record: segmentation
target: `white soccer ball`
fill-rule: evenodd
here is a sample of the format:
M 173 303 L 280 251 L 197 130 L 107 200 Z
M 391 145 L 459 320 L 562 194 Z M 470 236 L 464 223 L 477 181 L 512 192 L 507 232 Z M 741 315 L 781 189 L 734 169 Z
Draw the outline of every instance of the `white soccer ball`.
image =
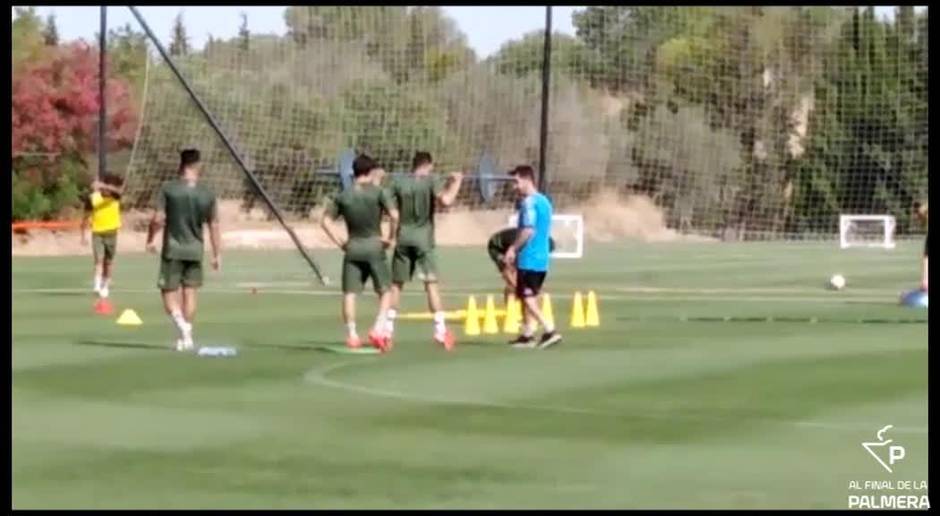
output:
M 844 288 L 846 284 L 845 278 L 841 274 L 836 274 L 831 277 L 829 283 L 830 287 L 835 290 L 840 290 Z

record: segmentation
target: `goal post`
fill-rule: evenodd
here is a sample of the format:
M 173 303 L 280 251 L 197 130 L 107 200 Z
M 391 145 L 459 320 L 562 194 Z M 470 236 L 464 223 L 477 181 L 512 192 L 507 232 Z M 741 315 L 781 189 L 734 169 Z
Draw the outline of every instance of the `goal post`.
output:
M 895 236 L 896 222 L 895 217 L 890 215 L 862 215 L 844 214 L 839 217 L 840 239 L 840 249 L 846 249 L 855 247 L 895 249 Z

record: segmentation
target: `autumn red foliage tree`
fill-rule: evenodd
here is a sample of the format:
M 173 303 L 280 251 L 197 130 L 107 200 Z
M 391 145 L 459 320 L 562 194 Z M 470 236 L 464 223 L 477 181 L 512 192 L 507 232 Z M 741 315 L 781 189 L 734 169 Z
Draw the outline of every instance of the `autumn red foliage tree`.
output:
M 62 46 L 49 47 L 16 69 L 12 86 L 12 147 L 14 162 L 14 218 L 54 218 L 62 209 L 79 203 L 78 190 L 87 183 L 93 171 L 89 170 L 89 158 L 96 152 L 99 101 L 98 86 L 98 50 L 81 42 Z M 132 146 L 137 123 L 135 109 L 127 84 L 119 78 L 109 77 L 106 97 L 108 105 L 107 145 L 109 152 Z

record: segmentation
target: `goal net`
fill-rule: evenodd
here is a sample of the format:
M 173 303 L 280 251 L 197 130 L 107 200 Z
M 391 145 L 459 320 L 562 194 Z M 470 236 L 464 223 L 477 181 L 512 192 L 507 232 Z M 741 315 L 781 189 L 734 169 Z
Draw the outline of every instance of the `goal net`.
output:
M 600 192 L 647 196 L 661 211 L 668 228 L 725 239 L 834 239 L 841 233 L 841 213 L 876 213 L 894 216 L 897 235 L 920 231 L 909 207 L 928 193 L 927 11 L 906 7 L 882 11 L 837 7 L 679 7 L 591 6 L 554 9 L 556 29 L 552 39 L 547 159 L 548 188 L 559 211 L 577 213 Z M 390 173 L 405 172 L 416 149 L 433 153 L 439 173 L 462 169 L 467 175 L 456 209 L 503 213 L 512 206 L 513 193 L 500 174 L 520 163 L 538 164 L 544 41 L 544 8 L 532 8 L 524 20 L 511 8 L 485 7 L 526 27 L 492 50 L 472 46 L 458 12 L 446 7 L 353 6 L 294 6 L 282 8 L 286 27 L 278 33 L 261 33 L 234 7 L 219 7 L 212 37 L 187 33 L 187 10 L 171 34 L 159 35 L 181 70 L 275 202 L 300 229 L 305 240 L 318 238 L 312 227 L 324 198 L 341 188 L 342 157 L 356 151 L 370 152 Z M 204 151 L 207 178 L 225 202 L 227 220 L 245 224 L 270 224 L 270 214 L 173 74 L 151 49 L 139 135 L 128 170 L 129 201 L 141 207 L 149 203 L 158 184 L 174 173 L 179 149 L 195 145 Z
M 896 246 L 894 238 L 896 223 L 895 218 L 889 215 L 840 215 L 840 247 L 844 249 L 855 247 L 874 247 L 892 249 Z
M 584 256 L 584 223 L 583 216 L 578 214 L 553 214 L 552 219 L 552 226 L 551 237 L 555 244 L 555 248 L 551 254 L 552 257 L 563 259 L 578 259 Z M 507 227 L 518 227 L 518 214 L 513 214 L 508 217 Z

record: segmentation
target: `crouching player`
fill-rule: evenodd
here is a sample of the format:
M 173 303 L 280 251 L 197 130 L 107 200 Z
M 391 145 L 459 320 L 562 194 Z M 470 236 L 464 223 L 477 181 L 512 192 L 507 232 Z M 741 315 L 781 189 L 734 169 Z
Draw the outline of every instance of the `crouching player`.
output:
M 489 240 L 487 246 L 487 251 L 491 259 L 499 272 L 505 283 L 504 288 L 504 304 L 508 303 L 510 295 L 514 294 L 516 287 L 516 278 L 517 272 L 514 264 L 508 264 L 504 262 L 504 257 L 510 246 L 517 240 L 519 232 L 519 228 L 506 228 L 492 235 Z M 549 253 L 554 252 L 556 246 L 554 239 L 549 238 Z
M 387 191 L 376 185 L 373 175 L 379 168 L 373 159 L 365 155 L 359 155 L 353 163 L 354 183 L 331 201 L 322 222 L 322 227 L 330 239 L 344 251 L 342 278 L 343 300 L 342 311 L 347 330 L 347 347 L 357 348 L 362 345 L 356 329 L 355 297 L 362 292 L 366 280 L 371 278 L 373 286 L 379 298 L 379 306 L 374 328 L 368 335 L 369 343 L 383 351 L 388 351 L 392 345 L 391 337 L 386 330 L 386 314 L 390 304 L 390 272 L 385 250 L 394 246 L 394 237 L 398 221 L 398 213 Z M 345 242 L 341 241 L 336 232 L 335 222 L 340 216 L 344 219 L 348 236 Z M 384 213 L 390 217 L 390 235 L 383 238 L 381 234 L 381 222 Z
M 509 344 L 516 348 L 534 348 L 545 349 L 561 341 L 562 337 L 551 324 L 547 323 L 538 306 L 538 298 L 549 268 L 550 257 L 549 246 L 553 208 L 548 198 L 539 192 L 536 187 L 534 170 L 531 166 L 523 165 L 515 168 L 511 173 L 515 180 L 515 189 L 520 198 L 518 222 L 519 231 L 516 239 L 505 253 L 504 263 L 508 265 L 514 264 L 516 269 L 516 295 L 522 302 L 524 317 L 523 334 Z M 539 341 L 535 343 L 533 336 L 536 320 L 545 329 Z

